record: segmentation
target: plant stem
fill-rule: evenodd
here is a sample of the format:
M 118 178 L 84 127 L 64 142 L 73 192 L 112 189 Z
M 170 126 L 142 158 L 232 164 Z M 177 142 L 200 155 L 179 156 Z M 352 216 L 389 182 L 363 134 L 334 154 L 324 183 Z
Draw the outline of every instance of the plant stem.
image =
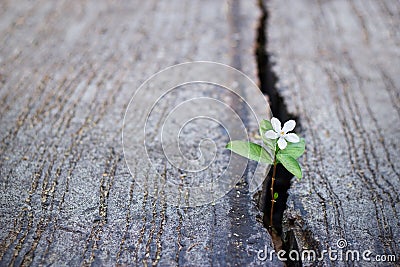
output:
M 271 193 L 271 202 L 270 219 L 270 227 L 273 228 L 273 213 L 275 200 L 274 197 L 274 186 L 276 171 L 277 162 L 276 161 L 276 156 L 274 159 L 274 163 L 272 176 L 271 181 L 271 189 L 270 187 Z

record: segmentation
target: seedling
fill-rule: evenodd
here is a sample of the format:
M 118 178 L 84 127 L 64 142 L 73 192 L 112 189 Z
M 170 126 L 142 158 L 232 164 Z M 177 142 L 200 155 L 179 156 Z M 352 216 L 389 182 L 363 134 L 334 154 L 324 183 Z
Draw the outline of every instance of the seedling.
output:
M 274 192 L 274 184 L 276 177 L 277 164 L 281 164 L 291 173 L 295 176 L 300 179 L 302 178 L 302 171 L 297 159 L 305 152 L 305 142 L 304 138 L 299 138 L 295 133 L 288 133 L 295 128 L 296 124 L 294 120 L 288 120 L 282 128 L 281 123 L 277 118 L 272 118 L 271 121 L 265 120 L 261 121 L 259 129 L 262 141 L 267 150 L 261 145 L 246 141 L 237 140 L 229 142 L 226 146 L 226 148 L 246 158 L 263 163 L 272 164 L 273 168 L 271 180 L 271 199 L 270 222 L 270 227 L 273 228 L 273 220 L 274 204 L 279 197 L 277 192 Z

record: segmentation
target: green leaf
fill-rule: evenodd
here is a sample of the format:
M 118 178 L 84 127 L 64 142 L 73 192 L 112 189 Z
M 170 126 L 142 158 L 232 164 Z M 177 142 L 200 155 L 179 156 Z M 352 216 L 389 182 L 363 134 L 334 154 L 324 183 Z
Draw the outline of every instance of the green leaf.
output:
M 276 191 L 274 194 L 274 200 L 278 199 L 278 193 Z
M 300 166 L 296 159 L 287 154 L 277 153 L 277 155 L 276 156 L 280 163 L 290 172 L 295 176 L 300 179 L 302 178 L 302 171 Z
M 292 143 L 288 142 L 287 146 L 285 149 L 281 150 L 279 150 L 277 154 L 283 154 L 288 155 L 294 158 L 295 159 L 299 158 L 304 152 L 305 150 L 305 142 L 304 138 L 300 138 L 300 141 L 297 143 Z
M 267 120 L 262 120 L 260 123 L 260 129 L 259 127 L 260 133 L 261 134 L 259 135 L 264 136 L 265 132 L 269 130 L 273 130 L 273 128 L 271 122 Z
M 265 133 L 269 130 L 273 130 L 273 128 L 271 122 L 267 120 L 263 120 L 260 122 L 260 126 L 259 129 L 261 137 L 263 141 L 269 149 L 273 152 L 275 152 L 277 141 L 277 139 L 268 139 L 265 137 Z
M 271 164 L 273 163 L 273 159 L 263 147 L 257 144 L 245 141 L 235 140 L 237 141 L 232 141 L 227 144 L 226 148 L 246 158 L 260 162 Z

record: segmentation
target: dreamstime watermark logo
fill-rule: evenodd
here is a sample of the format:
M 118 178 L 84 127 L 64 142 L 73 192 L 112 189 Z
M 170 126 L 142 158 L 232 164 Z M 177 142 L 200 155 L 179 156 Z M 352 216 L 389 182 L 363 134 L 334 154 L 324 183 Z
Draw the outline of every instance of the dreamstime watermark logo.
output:
M 161 198 L 168 203 L 177 206 L 198 206 L 214 202 L 229 192 L 243 175 L 247 167 L 247 160 L 226 150 L 225 145 L 231 140 L 249 140 L 257 131 L 260 120 L 271 116 L 270 109 L 263 94 L 252 80 L 241 72 L 229 66 L 212 62 L 190 62 L 176 65 L 165 69 L 151 76 L 136 90 L 128 105 L 124 118 L 122 139 L 125 159 L 129 169 L 136 182 L 145 192 L 154 197 Z M 253 172 L 247 174 L 249 189 L 252 193 L 261 185 L 270 166 L 263 164 L 258 164 Z
M 358 262 L 362 261 L 371 262 L 396 262 L 396 255 L 392 254 L 376 254 L 370 250 L 365 250 L 347 249 L 349 243 L 344 239 L 338 239 L 336 243 L 336 248 L 319 251 L 308 249 L 304 249 L 300 252 L 296 250 L 289 250 L 291 251 L 281 250 L 277 251 L 273 250 L 269 250 L 267 245 L 265 245 L 264 249 L 259 250 L 249 249 L 250 252 L 256 253 L 257 259 L 260 261 L 272 261 L 274 257 L 283 262 L 289 261 L 296 262 L 320 262 L 327 260 L 334 262 L 340 261 L 349 262 Z
M 346 240 L 344 239 L 338 239 L 336 243 L 336 244 L 339 249 L 343 249 L 344 248 L 348 246 L 346 245 L 348 245 Z

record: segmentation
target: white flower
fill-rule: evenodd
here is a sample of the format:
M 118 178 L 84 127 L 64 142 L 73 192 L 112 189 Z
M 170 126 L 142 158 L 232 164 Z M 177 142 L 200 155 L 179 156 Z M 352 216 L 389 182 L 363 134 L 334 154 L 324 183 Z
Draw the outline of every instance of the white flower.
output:
M 273 117 L 271 120 L 271 125 L 272 123 L 273 130 L 270 130 L 265 133 L 265 137 L 269 139 L 275 139 L 279 138 L 278 142 L 278 146 L 281 150 L 285 149 L 287 145 L 287 141 L 292 143 L 296 143 L 300 141 L 299 137 L 296 134 L 292 133 L 287 133 L 293 130 L 295 128 L 296 124 L 294 120 L 290 120 L 285 123 L 282 129 L 281 127 L 281 123 L 277 118 Z

